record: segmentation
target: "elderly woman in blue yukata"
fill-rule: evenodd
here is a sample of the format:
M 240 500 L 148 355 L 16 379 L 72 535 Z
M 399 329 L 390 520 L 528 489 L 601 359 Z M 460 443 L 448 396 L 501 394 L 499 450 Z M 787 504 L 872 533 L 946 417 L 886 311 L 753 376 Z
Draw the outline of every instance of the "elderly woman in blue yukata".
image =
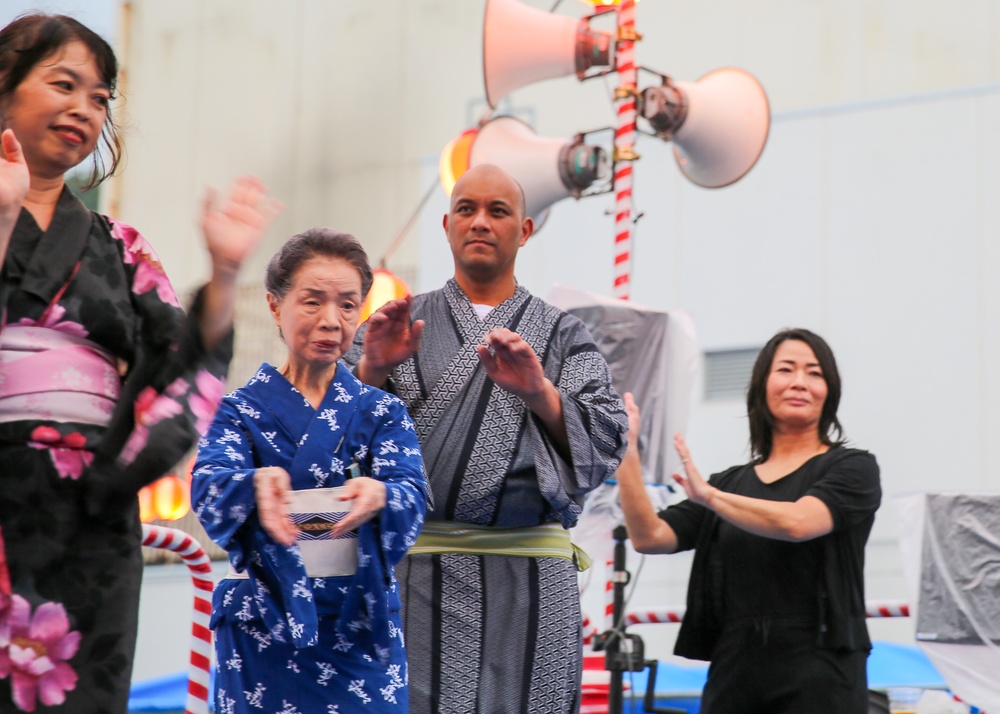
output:
M 293 713 L 407 712 L 407 671 L 394 567 L 419 535 L 427 504 L 422 458 L 413 423 L 400 399 L 358 381 L 338 360 L 355 335 L 362 303 L 373 281 L 365 252 L 352 236 L 317 227 L 290 239 L 270 261 L 265 281 L 271 314 L 287 347 L 287 358 L 280 369 L 265 363 L 245 386 L 226 396 L 211 428 L 201 443 L 193 479 L 193 505 L 210 536 L 229 552 L 231 571 L 215 590 L 212 624 L 216 641 L 216 711 L 222 714 L 263 711 Z

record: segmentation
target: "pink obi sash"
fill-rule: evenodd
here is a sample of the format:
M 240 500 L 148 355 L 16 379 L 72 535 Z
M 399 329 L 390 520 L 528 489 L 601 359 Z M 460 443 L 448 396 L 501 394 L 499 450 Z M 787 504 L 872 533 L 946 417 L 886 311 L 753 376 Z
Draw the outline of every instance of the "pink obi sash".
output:
M 0 422 L 31 420 L 37 419 L 99 425 L 107 425 L 121 390 L 121 379 L 113 356 L 94 343 L 82 337 L 49 327 L 7 325 L 0 336 Z

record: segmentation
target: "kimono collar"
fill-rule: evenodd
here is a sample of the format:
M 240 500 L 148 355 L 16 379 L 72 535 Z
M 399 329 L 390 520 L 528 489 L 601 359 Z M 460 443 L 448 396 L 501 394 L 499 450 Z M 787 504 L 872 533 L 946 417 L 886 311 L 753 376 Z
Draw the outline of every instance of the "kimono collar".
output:
M 71 278 L 75 267 L 81 257 L 93 224 L 93 215 L 73 193 L 64 185 L 51 223 L 34 248 L 20 284 L 20 289 L 37 297 L 46 303 L 51 302 L 57 293 Z M 26 209 L 22 209 L 14 234 L 40 230 L 37 224 Z
M 482 321 L 476 313 L 471 301 L 453 277 L 445 285 L 444 292 L 453 316 L 465 344 L 478 344 L 485 333 L 492 329 L 502 327 L 517 331 L 517 326 L 531 296 L 527 289 L 516 283 L 514 294 L 495 308 Z

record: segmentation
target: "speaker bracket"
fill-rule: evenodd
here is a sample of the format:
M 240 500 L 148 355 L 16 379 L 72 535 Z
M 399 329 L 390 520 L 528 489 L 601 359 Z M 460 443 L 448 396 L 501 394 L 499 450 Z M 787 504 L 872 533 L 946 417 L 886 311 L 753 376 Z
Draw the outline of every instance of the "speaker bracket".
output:
M 639 114 L 648 121 L 658 137 L 666 141 L 670 141 L 685 122 L 688 114 L 689 101 L 682 90 L 672 83 L 669 77 L 664 76 L 661 85 L 646 88 L 640 94 L 638 106 Z
M 636 32 L 634 28 L 627 28 L 619 27 L 618 29 L 616 38 L 618 42 L 632 42 L 641 41 L 644 36 L 640 33 Z
M 613 152 L 613 163 L 618 163 L 624 161 L 635 161 L 641 158 L 641 155 L 634 151 L 633 147 L 614 147 Z

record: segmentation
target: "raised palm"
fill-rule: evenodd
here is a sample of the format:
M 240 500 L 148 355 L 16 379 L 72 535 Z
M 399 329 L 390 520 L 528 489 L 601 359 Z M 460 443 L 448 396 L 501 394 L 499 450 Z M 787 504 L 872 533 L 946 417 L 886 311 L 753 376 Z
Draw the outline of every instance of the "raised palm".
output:
M 11 129 L 6 129 L 0 137 L 0 146 L 2 150 L 0 157 L 0 215 L 16 218 L 27 195 L 30 183 L 30 174 L 20 145 Z
M 228 198 L 217 207 L 215 190 L 210 189 L 206 194 L 202 217 L 202 227 L 207 248 L 216 267 L 238 269 L 259 243 L 271 220 L 280 213 L 281 205 L 268 196 L 267 190 L 258 179 L 251 177 L 241 177 L 235 183 Z

